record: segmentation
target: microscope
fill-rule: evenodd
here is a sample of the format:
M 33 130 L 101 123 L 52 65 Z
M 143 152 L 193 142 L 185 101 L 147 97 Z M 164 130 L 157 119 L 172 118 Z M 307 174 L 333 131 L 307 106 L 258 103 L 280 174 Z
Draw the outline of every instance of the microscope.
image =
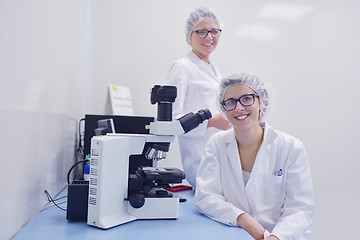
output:
M 199 110 L 196 114 L 191 112 L 176 120 L 172 120 L 172 105 L 177 95 L 177 90 L 175 86 L 165 86 L 155 85 L 151 90 L 151 104 L 157 104 L 157 119 L 144 127 L 149 130 L 149 134 L 125 134 L 107 133 L 107 135 L 95 136 L 91 139 L 91 150 L 90 171 L 87 224 L 106 229 L 139 219 L 177 219 L 179 214 L 179 197 L 165 190 L 173 184 L 180 183 L 186 178 L 184 172 L 175 168 L 157 168 L 157 161 L 165 159 L 171 143 L 177 135 L 185 134 L 198 126 L 204 121 L 212 117 L 208 109 Z M 141 155 L 142 153 L 149 162 L 148 166 L 134 166 L 138 169 L 133 173 L 129 173 L 129 167 L 133 167 L 132 156 Z

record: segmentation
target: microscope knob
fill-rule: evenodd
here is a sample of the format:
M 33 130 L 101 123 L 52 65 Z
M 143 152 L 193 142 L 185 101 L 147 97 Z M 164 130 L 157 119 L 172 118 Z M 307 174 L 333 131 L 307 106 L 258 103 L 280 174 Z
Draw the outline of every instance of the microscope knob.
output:
M 139 193 L 134 193 L 136 194 L 132 194 L 129 198 L 130 205 L 134 208 L 141 208 L 145 203 L 145 196 L 143 194 Z
M 146 192 L 150 192 L 152 190 L 153 186 L 146 184 L 143 186 L 143 190 Z

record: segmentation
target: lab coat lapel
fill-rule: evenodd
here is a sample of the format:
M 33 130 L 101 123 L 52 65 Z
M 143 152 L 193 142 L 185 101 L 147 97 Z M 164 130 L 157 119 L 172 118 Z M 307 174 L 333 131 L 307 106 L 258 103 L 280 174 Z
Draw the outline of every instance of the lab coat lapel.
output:
M 195 63 L 195 65 L 201 69 L 209 75 L 214 81 L 218 83 L 218 79 L 221 78 L 220 74 L 215 67 L 211 64 L 206 63 L 199 58 L 196 54 L 191 51 L 188 54 L 189 58 Z
M 234 135 L 235 134 L 228 134 L 224 142 L 225 146 L 225 150 L 227 157 L 228 160 L 231 165 L 231 168 L 235 170 L 237 173 L 239 170 L 240 174 L 237 174 L 237 179 L 233 179 L 236 180 L 233 182 L 238 183 L 243 189 L 245 186 L 244 180 L 243 178 L 241 165 L 239 157 L 236 139 Z
M 249 196 L 252 196 L 252 192 L 255 191 L 256 193 L 256 188 L 259 188 L 258 184 L 257 179 L 261 179 L 261 177 L 256 177 L 263 174 L 271 174 L 267 166 L 268 166 L 270 160 L 269 159 L 271 155 L 271 143 L 276 139 L 277 135 L 275 131 L 271 129 L 270 125 L 265 124 L 264 127 L 265 131 L 264 132 L 264 138 L 262 143 L 259 149 L 248 183 L 246 186 L 246 191 Z
M 258 172 L 260 168 L 261 169 L 264 169 L 264 166 L 267 166 L 267 163 L 264 162 L 268 162 L 271 154 L 271 145 L 278 135 L 277 134 L 268 124 L 262 123 L 260 124 L 263 124 L 264 130 L 264 134 L 263 141 L 258 152 L 253 169 L 253 171 Z
M 213 66 L 213 65 L 208 64 L 204 62 L 201 62 L 200 67 L 208 74 L 209 74 L 214 81 L 218 82 L 217 79 L 218 79 L 217 75 L 216 70 Z
M 231 163 L 231 169 L 237 173 L 239 173 L 234 175 L 236 179 L 234 179 L 234 183 L 238 188 L 237 192 L 233 194 L 245 194 L 247 199 L 246 186 L 244 180 L 241 164 L 239 156 L 237 144 L 236 139 L 234 133 L 230 134 L 228 134 L 226 139 L 224 139 L 225 146 L 224 146 L 228 161 Z M 251 211 L 250 204 L 249 206 L 249 201 L 245 201 L 247 202 L 243 204 L 245 208 L 244 210 L 250 213 Z

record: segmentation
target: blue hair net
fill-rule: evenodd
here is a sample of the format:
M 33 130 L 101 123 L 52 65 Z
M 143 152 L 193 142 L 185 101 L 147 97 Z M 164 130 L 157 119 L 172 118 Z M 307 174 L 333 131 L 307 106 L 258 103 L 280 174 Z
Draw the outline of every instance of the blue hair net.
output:
M 241 73 L 239 74 L 234 74 L 222 79 L 221 83 L 219 87 L 219 95 L 218 93 L 219 99 L 219 105 L 221 110 L 222 108 L 222 111 L 226 111 L 221 107 L 221 103 L 224 99 L 224 96 L 227 89 L 230 87 L 234 85 L 240 84 L 245 85 L 252 89 L 255 93 L 259 95 L 260 105 L 260 111 L 259 120 L 261 121 L 263 118 L 268 109 L 269 101 L 268 92 L 264 84 L 257 76 L 248 74 L 249 73 Z
M 200 7 L 196 9 L 191 13 L 190 14 L 186 23 L 185 31 L 186 37 L 187 42 L 190 43 L 190 37 L 193 30 L 196 25 L 200 22 L 205 19 L 213 19 L 220 29 L 219 19 L 216 17 L 215 13 L 208 8 L 206 7 Z

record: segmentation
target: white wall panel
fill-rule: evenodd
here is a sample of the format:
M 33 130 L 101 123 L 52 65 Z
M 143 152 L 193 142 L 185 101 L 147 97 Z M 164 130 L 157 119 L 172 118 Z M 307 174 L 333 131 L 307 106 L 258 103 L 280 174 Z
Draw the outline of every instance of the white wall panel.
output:
M 0 179 L 0 186 L 2 190 L 0 201 L 0 239 L 8 238 L 14 233 L 39 209 L 47 203 L 45 189 L 55 196 L 66 186 L 66 179 L 67 171 L 74 162 L 77 123 L 84 114 L 89 103 L 89 94 L 91 85 L 92 37 L 93 1 L 86 0 L 76 1 L 35 0 L 27 1 L 16 0 L 12 1 L 0 0 L 0 7 L 0 123 L 0 131 L 2 135 L 0 142 L 2 156 L 1 160 L 2 168 Z

